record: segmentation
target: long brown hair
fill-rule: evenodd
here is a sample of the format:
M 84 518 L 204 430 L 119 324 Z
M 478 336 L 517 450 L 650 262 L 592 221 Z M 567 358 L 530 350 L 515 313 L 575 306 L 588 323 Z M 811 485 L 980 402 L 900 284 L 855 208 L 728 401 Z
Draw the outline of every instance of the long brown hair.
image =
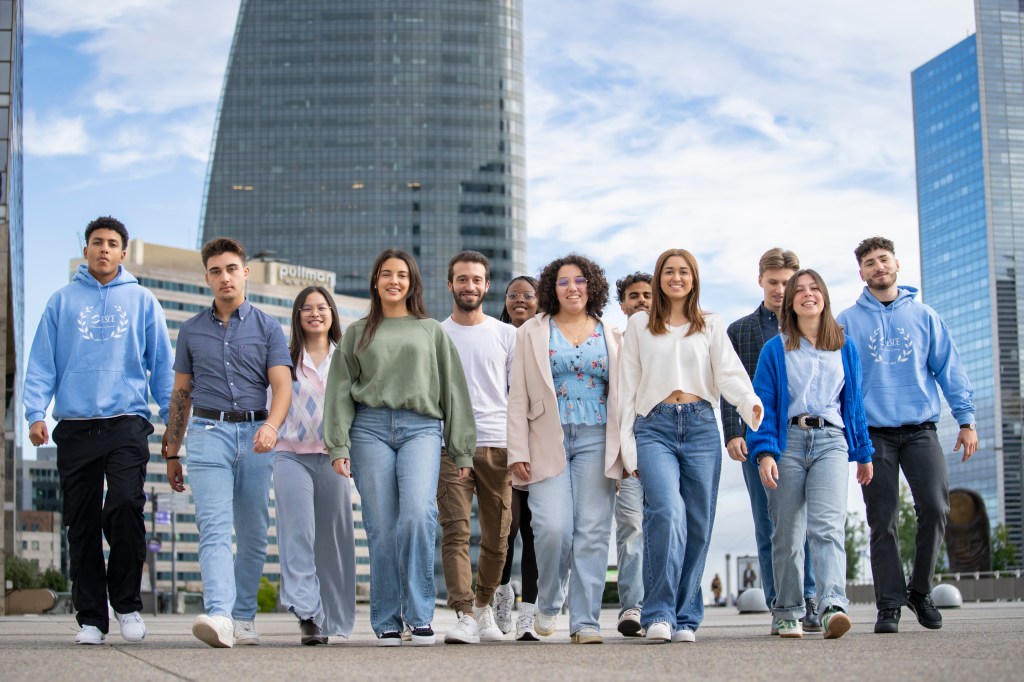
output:
M 328 333 L 328 340 L 336 344 L 340 341 L 342 332 L 337 309 L 334 299 L 327 289 L 321 286 L 309 286 L 302 290 L 297 296 L 293 304 L 291 319 L 291 329 L 289 347 L 292 363 L 291 373 L 293 381 L 297 378 L 297 371 L 306 342 L 305 333 L 301 325 L 301 309 L 308 297 L 313 293 L 319 293 L 324 297 L 330 309 L 332 318 Z
M 809 275 L 814 280 L 822 295 L 824 304 L 820 317 L 818 333 L 815 345 L 818 350 L 833 351 L 839 350 L 843 347 L 845 339 L 842 328 L 835 320 L 830 309 L 830 297 L 826 286 L 821 276 L 814 269 L 801 269 L 791 277 L 786 286 L 780 317 L 780 323 L 781 331 L 786 335 L 785 350 L 799 350 L 802 334 L 799 329 L 797 318 L 793 305 L 796 293 L 797 281 L 802 275 Z
M 368 314 L 365 318 L 366 324 L 357 350 L 361 350 L 367 347 L 372 341 L 383 318 L 382 302 L 377 287 L 377 282 L 384 263 L 389 259 L 393 258 L 403 260 L 409 269 L 409 290 L 405 300 L 409 314 L 419 319 L 424 319 L 428 317 L 423 298 L 423 281 L 417 263 L 409 253 L 400 249 L 386 249 L 377 257 L 371 271 L 370 282 L 370 309 Z
M 661 282 L 662 272 L 668 259 L 675 256 L 681 257 L 689 268 L 692 276 L 692 288 L 684 303 L 684 313 L 690 325 L 687 336 L 703 332 L 705 328 L 705 317 L 699 303 L 700 288 L 698 267 L 694 256 L 688 251 L 684 249 L 669 249 L 662 253 L 657 260 L 652 281 L 652 304 L 648 322 L 648 329 L 654 336 L 667 333 L 667 324 L 671 314 L 671 305 L 667 297 L 661 290 Z

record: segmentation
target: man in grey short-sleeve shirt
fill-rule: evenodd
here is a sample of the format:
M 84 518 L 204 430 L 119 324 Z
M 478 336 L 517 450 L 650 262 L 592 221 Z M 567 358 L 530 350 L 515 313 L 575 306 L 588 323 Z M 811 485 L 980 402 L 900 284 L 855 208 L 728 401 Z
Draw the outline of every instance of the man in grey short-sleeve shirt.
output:
M 169 483 L 177 493 L 185 490 L 179 453 L 187 423 L 189 474 L 199 533 L 199 558 L 204 587 L 205 614 L 195 618 L 192 630 L 197 638 L 213 647 L 260 643 L 254 627 L 258 588 L 265 561 L 269 521 L 268 502 L 277 434 L 289 411 L 291 396 L 290 355 L 280 323 L 245 300 L 245 281 L 248 275 L 243 246 L 233 239 L 219 238 L 206 243 L 202 250 L 207 282 L 215 296 L 213 306 L 185 322 L 180 328 L 176 346 L 175 377 L 164 447 Z M 232 531 L 237 539 L 237 556 L 232 556 Z M 268 385 L 272 393 L 270 410 L 266 409 Z

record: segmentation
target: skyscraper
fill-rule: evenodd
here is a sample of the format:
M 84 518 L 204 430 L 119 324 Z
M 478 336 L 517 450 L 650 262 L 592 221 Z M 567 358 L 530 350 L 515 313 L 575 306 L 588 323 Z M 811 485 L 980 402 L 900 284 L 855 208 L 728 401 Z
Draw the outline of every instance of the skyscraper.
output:
M 1024 495 L 1024 405 L 1021 380 L 1021 358 L 1024 350 L 1024 133 L 1024 0 L 975 0 L 977 32 L 912 72 L 923 298 L 941 314 L 953 334 L 976 392 L 979 451 L 968 464 L 960 464 L 960 455 L 950 452 L 947 457 L 951 487 L 966 487 L 981 493 L 993 523 L 1005 522 L 1018 549 L 1024 549 L 1022 502 Z M 939 425 L 942 443 L 954 443 L 956 426 L 947 414 Z
M 366 297 L 372 263 L 382 249 L 398 246 L 414 254 L 424 275 L 428 312 L 439 319 L 450 313 L 451 299 L 445 287 L 448 259 L 461 249 L 476 249 L 491 258 L 493 287 L 486 306 L 497 315 L 505 282 L 525 269 L 526 260 L 521 0 L 378 0 L 242 0 L 224 85 L 201 217 L 203 240 L 222 234 L 240 237 L 252 252 L 273 251 L 276 257 L 338 272 L 337 292 Z

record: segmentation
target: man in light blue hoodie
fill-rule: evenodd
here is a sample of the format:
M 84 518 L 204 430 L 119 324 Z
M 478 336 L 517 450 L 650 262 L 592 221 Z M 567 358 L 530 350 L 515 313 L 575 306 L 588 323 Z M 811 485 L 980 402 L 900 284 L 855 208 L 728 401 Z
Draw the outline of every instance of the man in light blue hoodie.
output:
M 26 370 L 24 405 L 32 445 L 41 446 L 50 440 L 44 416 L 54 398 L 53 418 L 59 422 L 53 432 L 63 501 L 64 522 L 68 527 L 72 597 L 80 627 L 75 644 L 102 644 L 109 629 L 108 600 L 118 618 L 123 639 L 140 642 L 147 632 L 141 617 L 140 583 L 146 552 L 143 512 L 146 470 L 149 459 L 148 437 L 153 431 L 147 394 L 151 393 L 163 420 L 167 420 L 173 376 L 173 355 L 163 312 L 154 295 L 122 267 L 129 234 L 122 223 L 108 216 L 92 221 L 85 230 L 84 258 L 71 283 L 57 291 L 49 300 L 36 333 Z M 103 536 L 111 549 L 104 567 Z
M 899 266 L 892 240 L 874 236 L 861 242 L 855 251 L 865 289 L 856 303 L 836 318 L 856 344 L 863 364 L 863 397 L 871 439 L 875 447 L 873 482 L 862 487 L 870 530 L 870 553 L 878 614 L 875 633 L 897 633 L 902 605 L 908 605 L 924 628 L 940 629 L 942 620 L 929 595 L 948 513 L 948 479 L 944 452 L 935 432 L 941 409 L 939 387 L 960 427 L 954 451 L 963 449 L 962 462 L 966 462 L 977 450 L 974 393 L 946 325 L 933 309 L 915 299 L 917 288 L 895 285 Z M 901 468 L 909 484 L 917 514 L 916 548 L 911 577 L 907 585 L 900 557 L 898 538 L 899 477 Z

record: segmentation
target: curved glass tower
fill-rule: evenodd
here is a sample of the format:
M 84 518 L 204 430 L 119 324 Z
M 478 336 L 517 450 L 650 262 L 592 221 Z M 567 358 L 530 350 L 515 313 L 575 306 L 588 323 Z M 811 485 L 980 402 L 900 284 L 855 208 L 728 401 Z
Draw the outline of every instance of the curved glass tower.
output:
M 497 315 L 506 281 L 526 267 L 525 193 L 521 0 L 242 0 L 216 127 L 201 217 L 203 241 L 222 234 L 242 239 L 251 255 L 273 251 L 275 259 L 336 271 L 338 292 L 367 297 L 371 264 L 381 250 L 394 246 L 414 254 L 424 274 L 428 312 L 441 320 L 451 312 L 451 298 L 445 286 L 449 257 L 463 249 L 479 250 L 490 258 L 493 284 L 486 310 Z

